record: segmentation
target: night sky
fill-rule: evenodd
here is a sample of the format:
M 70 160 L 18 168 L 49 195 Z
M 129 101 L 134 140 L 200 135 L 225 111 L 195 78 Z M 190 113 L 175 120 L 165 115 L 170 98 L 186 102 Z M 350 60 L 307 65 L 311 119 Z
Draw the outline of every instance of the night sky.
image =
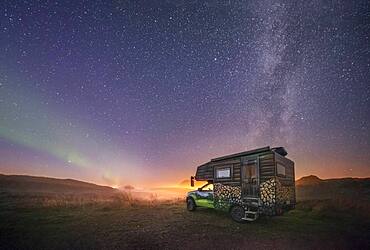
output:
M 20 1 L 10 0 L 0 2 L 0 173 L 25 174 L 71 178 L 112 185 L 132 184 L 141 186 L 177 183 L 195 173 L 196 166 L 214 157 L 264 146 L 284 146 L 296 165 L 296 178 L 313 173 L 324 178 L 350 176 L 370 177 L 370 1 L 364 1 L 196 1 L 184 0 L 152 1 Z

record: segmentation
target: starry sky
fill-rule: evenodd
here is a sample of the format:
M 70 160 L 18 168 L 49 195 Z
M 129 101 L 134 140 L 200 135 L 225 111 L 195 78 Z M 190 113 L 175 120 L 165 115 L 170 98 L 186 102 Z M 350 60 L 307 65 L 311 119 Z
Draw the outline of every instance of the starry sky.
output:
M 0 2 L 0 172 L 72 178 L 110 185 L 159 185 L 178 182 L 194 174 L 196 166 L 214 157 L 264 146 L 284 146 L 296 165 L 296 177 L 315 174 L 323 178 L 350 176 L 370 177 L 370 1 L 223 1 L 171 0 L 125 1 L 121 0 L 105 1 L 11 1 Z

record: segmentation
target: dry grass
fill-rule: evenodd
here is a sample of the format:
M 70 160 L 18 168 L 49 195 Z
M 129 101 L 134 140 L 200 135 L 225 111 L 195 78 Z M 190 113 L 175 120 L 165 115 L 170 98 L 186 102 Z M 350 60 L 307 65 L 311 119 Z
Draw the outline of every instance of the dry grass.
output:
M 113 193 L 100 193 L 102 192 L 94 193 L 41 193 L 31 192 L 27 193 L 13 192 L 0 193 L 1 200 L 11 201 L 8 205 L 18 208 L 68 208 L 89 207 L 94 206 L 115 208 L 124 207 L 145 206 L 154 207 L 164 203 L 169 204 L 176 204 L 184 200 L 179 198 L 167 199 L 159 199 L 155 193 L 152 194 L 146 198 L 141 198 L 130 192 L 117 191 Z
M 357 200 L 349 198 L 335 198 L 337 199 L 314 200 L 307 200 L 298 202 L 297 207 L 299 209 L 308 211 L 316 213 L 317 215 L 333 217 L 334 216 L 338 216 L 338 214 L 344 214 L 350 215 L 355 217 L 359 217 L 363 218 L 370 219 L 370 203 L 365 201 L 360 202 Z

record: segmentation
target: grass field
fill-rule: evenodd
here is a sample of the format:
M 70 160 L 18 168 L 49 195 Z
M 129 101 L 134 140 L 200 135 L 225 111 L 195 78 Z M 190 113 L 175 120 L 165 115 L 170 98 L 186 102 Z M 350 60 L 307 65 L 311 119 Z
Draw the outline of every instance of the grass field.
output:
M 171 249 L 244 249 L 251 247 L 259 249 L 273 248 L 292 249 L 368 249 L 370 245 L 370 227 L 369 221 L 350 215 L 341 213 L 328 215 L 322 215 L 320 211 L 315 211 L 307 204 L 298 205 L 297 209 L 291 211 L 282 216 L 270 218 L 264 217 L 253 223 L 245 224 L 238 224 L 230 220 L 227 214 L 207 209 L 199 209 L 194 212 L 187 212 L 182 201 L 173 201 L 124 205 L 117 203 L 111 203 L 107 205 L 97 203 L 84 206 L 64 207 L 14 207 L 2 200 L 0 211 L 0 243 L 1 249 L 144 249 L 156 249 L 160 248 Z
M 295 210 L 290 211 L 282 216 L 262 217 L 253 223 L 239 224 L 232 221 L 227 214 L 209 209 L 198 209 L 194 212 L 187 212 L 183 199 L 161 200 L 155 194 L 145 199 L 141 199 L 130 193 L 73 180 L 65 180 L 19 176 L 0 176 L 0 249 L 207 249 L 370 249 L 370 212 L 369 179 L 351 181 L 349 186 L 347 181 L 326 181 L 322 184 L 307 184 L 297 186 L 298 203 Z M 316 194 L 321 194 L 318 199 Z

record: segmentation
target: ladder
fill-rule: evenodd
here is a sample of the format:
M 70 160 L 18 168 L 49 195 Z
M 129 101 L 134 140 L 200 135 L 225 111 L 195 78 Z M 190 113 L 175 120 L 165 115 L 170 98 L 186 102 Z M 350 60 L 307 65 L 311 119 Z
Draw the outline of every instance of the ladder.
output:
M 259 211 L 260 199 L 255 197 L 246 197 L 245 200 L 247 204 L 247 208 L 248 208 L 245 212 L 245 214 L 243 218 L 242 219 L 246 221 L 253 221 L 257 220 L 259 215 Z M 254 208 L 254 210 L 251 209 Z
M 245 216 L 241 219 L 248 221 L 253 221 L 257 220 L 258 216 L 258 211 L 254 211 L 249 210 L 245 211 Z

